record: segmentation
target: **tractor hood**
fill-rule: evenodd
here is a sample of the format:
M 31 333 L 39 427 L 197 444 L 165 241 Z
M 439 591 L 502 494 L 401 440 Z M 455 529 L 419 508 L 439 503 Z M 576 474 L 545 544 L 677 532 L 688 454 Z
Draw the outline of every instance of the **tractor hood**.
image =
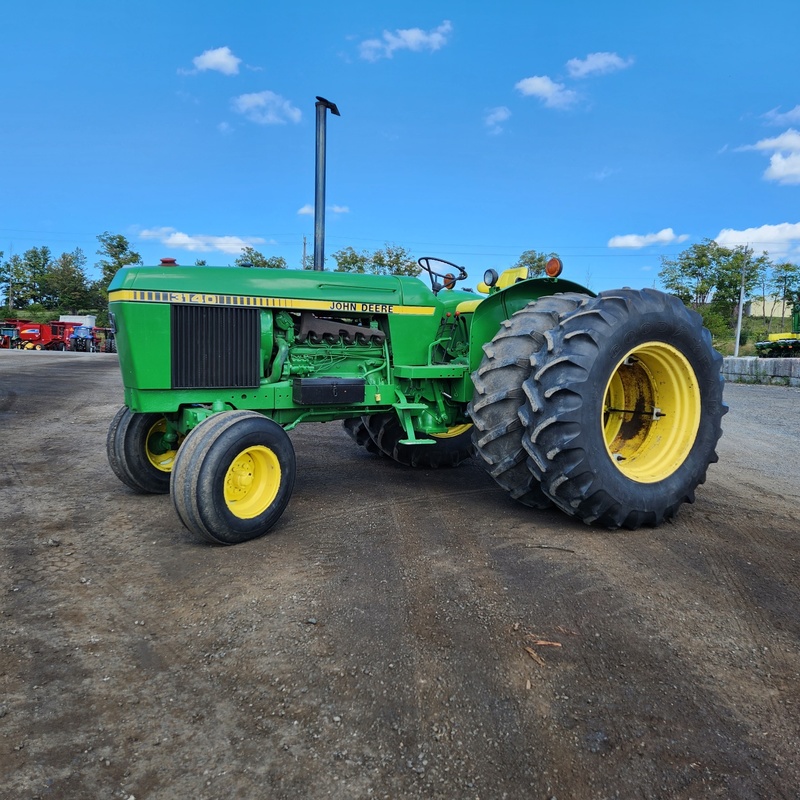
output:
M 119 270 L 109 288 L 109 302 L 132 300 L 186 304 L 250 306 L 337 312 L 370 313 L 415 313 L 412 309 L 424 308 L 432 310 L 475 295 L 458 290 L 441 292 L 438 297 L 420 279 L 406 276 L 389 276 L 347 273 L 236 267 L 130 267 Z

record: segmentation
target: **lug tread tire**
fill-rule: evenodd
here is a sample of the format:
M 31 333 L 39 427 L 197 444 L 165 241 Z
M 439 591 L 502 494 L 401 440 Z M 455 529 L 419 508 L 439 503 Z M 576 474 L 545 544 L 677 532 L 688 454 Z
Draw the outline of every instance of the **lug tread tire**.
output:
M 655 290 L 622 289 L 603 292 L 591 299 L 577 313 L 561 318 L 557 327 L 546 333 L 547 346 L 536 354 L 533 374 L 524 382 L 526 401 L 520 412 L 526 430 L 522 442 L 529 456 L 527 465 L 545 493 L 557 507 L 585 522 L 610 529 L 652 527 L 673 518 L 683 503 L 693 503 L 697 486 L 705 481 L 708 464 L 717 462 L 716 446 L 721 434 L 721 419 L 728 409 L 722 398 L 721 355 L 713 349 L 710 333 L 703 327 L 700 315 L 684 306 L 678 298 Z M 655 483 L 638 483 L 625 476 L 609 458 L 600 419 L 597 394 L 607 386 L 618 359 L 635 346 L 656 340 L 671 345 L 688 360 L 697 378 L 700 394 L 700 426 L 687 457 L 670 475 Z
M 178 452 L 172 474 L 171 493 L 174 508 L 185 527 L 205 541 L 225 545 L 238 544 L 264 535 L 279 519 L 290 499 L 295 479 L 295 457 L 291 441 L 281 426 L 258 412 L 243 410 L 236 410 L 211 415 L 189 432 Z M 224 475 L 230 465 L 230 453 L 236 454 L 236 449 L 247 445 L 252 444 L 267 444 L 278 457 L 281 469 L 281 484 L 277 496 L 268 509 L 253 520 L 239 520 L 228 512 L 221 494 Z
M 406 438 L 406 432 L 395 413 L 386 413 L 361 417 L 373 441 L 383 453 L 402 465 L 414 468 L 424 469 L 455 468 L 472 457 L 473 451 L 470 429 L 454 437 L 437 439 L 434 445 L 403 445 L 399 441 Z
M 475 390 L 468 409 L 473 421 L 473 444 L 487 472 L 512 498 L 529 507 L 546 509 L 551 503 L 526 465 L 528 457 L 522 443 L 524 428 L 519 412 L 526 400 L 522 384 L 531 375 L 534 354 L 546 345 L 546 332 L 557 325 L 560 318 L 573 313 L 589 298 L 585 294 L 563 293 L 543 297 L 533 301 L 504 322 L 492 340 L 483 346 L 484 356 L 479 368 L 471 375 Z
M 379 456 L 384 456 L 383 452 L 374 441 L 371 436 L 364 420 L 360 416 L 343 420 L 343 427 L 346 432 L 358 446 L 363 447 L 371 454 Z

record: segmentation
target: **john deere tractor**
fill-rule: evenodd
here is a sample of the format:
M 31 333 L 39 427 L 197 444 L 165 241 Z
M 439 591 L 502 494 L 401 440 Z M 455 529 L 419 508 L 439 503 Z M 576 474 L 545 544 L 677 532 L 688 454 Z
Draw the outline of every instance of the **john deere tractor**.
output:
M 770 334 L 767 340 L 755 343 L 755 348 L 758 356 L 768 358 L 800 357 L 800 298 L 798 302 L 794 303 L 792 317 L 792 332 Z
M 548 262 L 547 277 L 529 277 L 525 268 L 486 273 L 477 293 L 456 287 L 468 277 L 464 267 L 434 258 L 420 258 L 422 278 L 322 271 L 322 244 L 315 239 L 315 270 L 304 271 L 229 267 L 183 267 L 166 258 L 161 266 L 120 269 L 110 287 L 109 296 L 126 400 L 112 421 L 106 442 L 110 466 L 123 483 L 140 493 L 170 493 L 176 513 L 188 530 L 213 543 L 234 544 L 262 536 L 277 522 L 289 502 L 295 478 L 295 454 L 287 432 L 300 423 L 341 421 L 359 445 L 414 468 L 456 467 L 474 454 L 498 485 L 514 499 L 535 509 L 555 505 L 571 516 L 604 528 L 655 526 L 675 515 L 683 502 L 691 502 L 716 454 L 723 413 L 721 361 L 699 316 L 674 297 L 655 290 L 622 289 L 597 293 L 562 278 L 559 259 Z M 318 155 L 322 114 L 337 107 L 318 97 Z M 324 183 L 317 172 L 317 214 L 324 208 Z

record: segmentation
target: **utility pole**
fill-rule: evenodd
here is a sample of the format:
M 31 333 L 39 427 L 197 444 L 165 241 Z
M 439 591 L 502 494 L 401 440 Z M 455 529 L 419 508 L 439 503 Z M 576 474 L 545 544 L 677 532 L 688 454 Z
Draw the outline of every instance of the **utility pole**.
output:
M 782 305 L 781 320 L 781 330 L 785 329 L 784 328 L 785 310 L 786 304 L 786 300 L 787 290 L 786 292 L 788 278 L 784 275 L 783 280 Z
M 740 292 L 737 324 L 735 338 L 735 346 L 734 357 L 738 357 L 742 323 L 745 283 L 745 272 L 746 268 L 749 263 L 749 244 L 745 246 L 742 264 Z

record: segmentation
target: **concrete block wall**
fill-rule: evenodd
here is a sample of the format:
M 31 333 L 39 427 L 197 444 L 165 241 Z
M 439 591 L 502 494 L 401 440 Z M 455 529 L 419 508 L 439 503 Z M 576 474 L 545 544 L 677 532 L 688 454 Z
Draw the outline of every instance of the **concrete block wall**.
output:
M 800 387 L 800 358 L 787 358 L 725 357 L 722 372 L 726 381 L 744 383 L 751 383 L 781 385 Z

